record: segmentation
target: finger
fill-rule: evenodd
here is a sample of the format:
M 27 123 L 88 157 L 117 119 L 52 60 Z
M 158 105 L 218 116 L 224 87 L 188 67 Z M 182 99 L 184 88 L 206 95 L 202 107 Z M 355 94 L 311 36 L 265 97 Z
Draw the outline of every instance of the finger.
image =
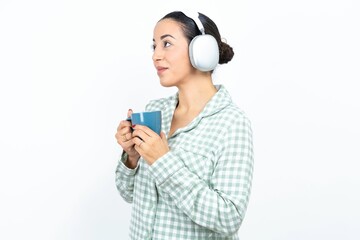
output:
M 135 125 L 133 126 L 132 126 L 134 130 L 140 130 L 146 134 L 147 136 L 152 137 L 156 137 L 160 136 L 148 127 L 143 125 Z
M 131 123 L 129 121 L 123 120 L 122 120 L 118 126 L 117 131 L 121 130 L 123 128 L 127 127 L 131 127 Z
M 121 146 L 123 142 L 124 144 L 124 135 L 119 132 L 118 131 L 115 135 L 115 137 L 117 141 Z
M 133 135 L 129 132 L 123 133 L 120 131 L 116 133 L 115 136 L 118 142 L 119 143 L 126 142 L 130 140 L 131 140 L 132 136 Z
M 115 137 L 117 141 L 118 144 L 122 146 L 123 146 L 124 142 L 123 135 L 121 135 L 118 131 L 115 135 Z
M 163 142 L 166 143 L 167 143 L 167 138 L 165 133 L 164 132 L 160 132 L 160 136 Z
M 146 133 L 143 131 L 139 129 L 135 130 L 134 131 L 132 134 L 132 137 L 136 138 L 134 137 L 136 137 L 140 139 L 145 142 L 147 142 L 151 140 L 153 138 L 151 137 Z
M 128 141 L 127 134 L 123 134 L 122 136 L 121 134 L 121 138 L 123 142 L 124 142 Z
M 115 135 L 117 139 L 118 139 L 125 142 L 126 141 L 130 140 L 132 137 L 132 133 L 131 135 L 132 130 L 128 127 L 124 128 L 121 128 L 123 129 L 117 131 Z
M 132 109 L 129 109 L 127 113 L 127 118 L 130 118 L 133 112 Z
M 129 150 L 133 148 L 135 144 L 134 143 L 132 139 L 125 142 L 121 142 L 123 143 L 121 144 L 124 149 Z
M 141 151 L 142 152 L 144 151 L 144 147 L 146 147 L 146 143 L 141 139 L 137 137 L 136 137 L 132 139 L 133 144 L 134 142 L 134 147 L 141 155 Z
M 130 127 L 127 127 L 123 128 L 117 132 L 121 133 L 119 134 L 122 135 L 126 135 L 130 133 L 131 134 L 132 132 L 132 129 Z M 130 134 L 130 137 L 128 136 L 127 135 L 127 139 L 131 138 L 131 136 Z
M 126 140 L 128 141 L 123 141 L 122 137 L 118 137 L 118 135 L 116 138 L 119 145 L 127 152 L 129 152 L 133 151 L 134 147 L 134 141 L 133 143 L 132 139 Z

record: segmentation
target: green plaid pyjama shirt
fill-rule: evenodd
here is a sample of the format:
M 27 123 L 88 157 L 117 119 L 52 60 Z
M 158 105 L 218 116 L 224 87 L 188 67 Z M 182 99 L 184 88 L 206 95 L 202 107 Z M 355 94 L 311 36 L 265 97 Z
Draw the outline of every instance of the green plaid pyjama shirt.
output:
M 115 171 L 115 180 L 118 191 L 124 200 L 132 204 L 132 209 L 130 225 L 130 239 L 143 240 L 149 239 L 158 240 L 180 240 L 239 239 L 237 233 L 243 220 L 248 204 L 251 189 L 254 161 L 251 123 L 242 110 L 233 103 L 229 94 L 223 85 L 217 85 L 218 91 L 207 104 L 201 113 L 186 127 L 178 129 L 168 140 L 170 151 L 160 158 L 150 166 L 141 157 L 136 168 L 132 169 L 127 168 L 124 163 L 127 158 L 126 152 L 122 153 Z M 146 107 L 146 111 L 162 110 L 162 129 L 167 135 L 169 131 L 173 113 L 178 102 L 178 93 L 172 96 L 150 101 Z

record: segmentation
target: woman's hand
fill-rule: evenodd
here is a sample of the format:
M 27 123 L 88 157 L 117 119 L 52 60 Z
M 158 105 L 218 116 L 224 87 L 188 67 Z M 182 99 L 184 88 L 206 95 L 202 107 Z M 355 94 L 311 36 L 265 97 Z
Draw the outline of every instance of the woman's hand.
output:
M 156 160 L 166 154 L 170 150 L 167 142 L 166 135 L 161 131 L 160 136 L 149 128 L 145 126 L 141 125 L 132 126 L 134 130 L 132 134 L 133 137 L 132 141 L 134 145 L 135 149 L 145 160 L 149 165 L 153 164 Z
M 137 164 L 138 159 L 140 158 L 140 154 L 136 151 L 134 141 L 133 143 L 132 129 L 131 122 L 126 120 L 122 120 L 119 125 L 117 129 L 117 133 L 115 135 L 115 139 L 116 137 L 118 143 L 128 155 L 128 158 L 126 164 L 129 168 L 135 168 Z M 130 117 L 132 113 L 133 112 L 130 108 L 126 116 Z

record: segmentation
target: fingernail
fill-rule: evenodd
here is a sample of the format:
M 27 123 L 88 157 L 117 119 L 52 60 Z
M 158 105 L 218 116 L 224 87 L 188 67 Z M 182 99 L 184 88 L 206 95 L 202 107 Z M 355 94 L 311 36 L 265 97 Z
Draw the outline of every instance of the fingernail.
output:
M 132 129 L 133 128 L 137 125 L 132 125 Z

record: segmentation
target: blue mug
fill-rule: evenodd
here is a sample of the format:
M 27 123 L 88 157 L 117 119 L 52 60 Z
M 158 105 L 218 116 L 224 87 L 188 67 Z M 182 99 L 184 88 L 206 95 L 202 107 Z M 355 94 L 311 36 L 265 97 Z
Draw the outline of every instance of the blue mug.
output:
M 151 111 L 147 112 L 144 112 L 132 113 L 130 117 L 125 120 L 131 121 L 132 125 L 143 125 L 148 127 L 158 134 L 159 135 L 160 135 L 161 129 L 161 124 L 162 118 L 161 111 Z

